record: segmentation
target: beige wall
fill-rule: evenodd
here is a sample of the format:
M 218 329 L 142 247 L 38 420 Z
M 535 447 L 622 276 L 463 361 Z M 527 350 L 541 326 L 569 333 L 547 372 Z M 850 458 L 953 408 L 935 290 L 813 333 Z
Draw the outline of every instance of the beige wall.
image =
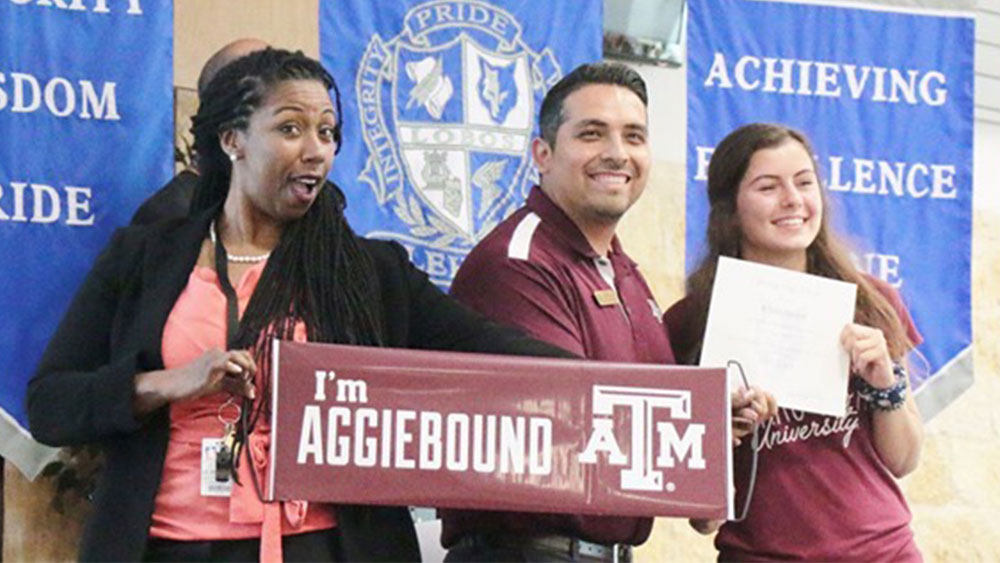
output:
M 318 22 L 318 0 L 174 0 L 175 33 L 174 38 L 174 82 L 176 86 L 194 88 L 202 65 L 219 48 L 236 39 L 250 37 L 261 39 L 277 47 L 301 50 L 309 56 L 318 57 L 319 53 Z
M 976 194 L 974 232 L 974 311 L 976 386 L 927 425 L 927 440 L 921 467 L 903 483 L 914 513 L 913 528 L 928 561 L 1000 560 L 1000 534 L 992 530 L 1000 510 L 1000 414 L 994 405 L 1000 402 L 1000 348 L 997 343 L 1000 324 L 1000 198 L 1000 160 L 1000 125 L 977 124 Z M 667 306 L 682 295 L 685 108 L 683 70 L 642 69 L 651 89 L 650 119 L 654 149 L 654 169 L 646 194 L 624 223 L 621 237 L 650 280 L 661 305 Z M 314 56 L 318 54 L 317 0 L 175 0 L 175 85 L 193 87 L 202 62 L 221 45 L 240 37 L 255 36 L 279 46 L 301 49 Z M 79 529 L 79 509 L 70 517 L 56 517 L 48 507 L 52 489 L 47 483 L 28 484 L 7 465 L 5 492 L 4 561 L 54 561 L 71 559 Z M 650 541 L 637 553 L 639 561 L 695 561 L 715 559 L 710 538 L 699 537 L 682 522 L 660 520 Z

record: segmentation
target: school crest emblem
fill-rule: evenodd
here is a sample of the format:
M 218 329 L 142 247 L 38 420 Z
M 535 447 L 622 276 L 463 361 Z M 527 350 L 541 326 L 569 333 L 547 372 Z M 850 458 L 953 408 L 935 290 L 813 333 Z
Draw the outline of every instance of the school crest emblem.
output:
M 523 41 L 521 25 L 512 14 L 501 8 L 476 0 L 439 0 L 416 5 L 406 13 L 400 33 L 390 38 L 372 34 L 356 74 L 355 91 L 367 157 L 358 179 L 369 186 L 379 205 L 399 218 L 398 229 L 361 234 L 398 240 L 412 252 L 420 248 L 446 255 L 441 260 L 458 264 L 472 246 L 518 206 L 537 178 L 529 153 L 538 107 L 548 88 L 563 76 L 558 62 L 548 47 L 537 51 Z M 431 275 L 435 281 L 450 283 L 450 276 Z

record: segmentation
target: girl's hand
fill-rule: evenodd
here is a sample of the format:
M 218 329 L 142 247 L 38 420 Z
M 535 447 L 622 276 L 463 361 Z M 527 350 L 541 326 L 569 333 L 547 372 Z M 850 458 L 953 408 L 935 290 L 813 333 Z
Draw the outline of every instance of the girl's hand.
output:
M 731 396 L 732 418 L 732 432 L 734 445 L 740 445 L 741 439 L 752 433 L 756 425 L 769 419 L 777 414 L 778 407 L 775 398 L 769 393 L 754 386 L 732 391 Z
M 893 370 L 893 363 L 890 357 L 886 340 L 882 331 L 878 329 L 854 323 L 850 323 L 843 329 L 841 336 L 841 344 L 851 357 L 851 371 L 863 379 L 871 386 L 880 389 L 885 389 L 894 385 L 896 380 Z

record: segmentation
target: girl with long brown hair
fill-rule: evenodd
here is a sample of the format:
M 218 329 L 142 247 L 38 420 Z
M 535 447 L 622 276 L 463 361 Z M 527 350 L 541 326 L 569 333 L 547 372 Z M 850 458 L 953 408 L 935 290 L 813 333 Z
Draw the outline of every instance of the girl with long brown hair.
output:
M 903 358 L 921 339 L 897 293 L 885 283 L 857 271 L 846 249 L 832 231 L 825 190 L 820 181 L 812 147 L 802 133 L 781 125 L 756 123 L 734 130 L 717 146 L 709 164 L 708 191 L 710 206 L 706 255 L 687 283 L 687 295 L 664 315 L 676 357 L 683 363 L 698 363 L 718 258 L 724 255 L 857 284 L 855 320 L 844 328 L 840 342 L 851 358 L 851 384 L 847 416 L 839 418 L 816 415 L 783 408 L 758 428 L 757 453 L 759 458 L 756 482 L 745 520 L 721 523 L 692 522 L 704 534 L 719 529 L 715 542 L 722 560 L 802 559 L 807 560 L 921 560 L 909 528 L 910 512 L 895 480 L 915 469 L 924 435 L 921 421 L 910 391 Z M 738 450 L 736 460 L 738 500 L 746 498 L 753 445 L 748 439 Z

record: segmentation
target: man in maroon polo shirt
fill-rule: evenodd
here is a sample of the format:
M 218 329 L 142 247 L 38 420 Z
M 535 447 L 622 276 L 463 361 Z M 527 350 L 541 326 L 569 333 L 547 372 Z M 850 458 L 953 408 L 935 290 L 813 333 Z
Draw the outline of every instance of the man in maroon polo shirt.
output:
M 541 138 L 533 140 L 532 153 L 541 177 L 540 185 L 533 188 L 525 205 L 486 236 L 466 258 L 452 285 L 452 294 L 465 304 L 502 323 L 519 326 L 533 336 L 590 359 L 671 364 L 674 360 L 659 308 L 635 263 L 624 253 L 614 232 L 619 220 L 639 197 L 646 185 L 650 164 L 650 153 L 647 141 L 647 95 L 643 78 L 624 65 L 601 63 L 580 66 L 557 83 L 546 95 L 540 113 Z M 505 561 L 628 560 L 631 546 L 646 541 L 652 526 L 652 518 L 455 510 L 442 510 L 442 544 L 450 550 L 446 561 Z

